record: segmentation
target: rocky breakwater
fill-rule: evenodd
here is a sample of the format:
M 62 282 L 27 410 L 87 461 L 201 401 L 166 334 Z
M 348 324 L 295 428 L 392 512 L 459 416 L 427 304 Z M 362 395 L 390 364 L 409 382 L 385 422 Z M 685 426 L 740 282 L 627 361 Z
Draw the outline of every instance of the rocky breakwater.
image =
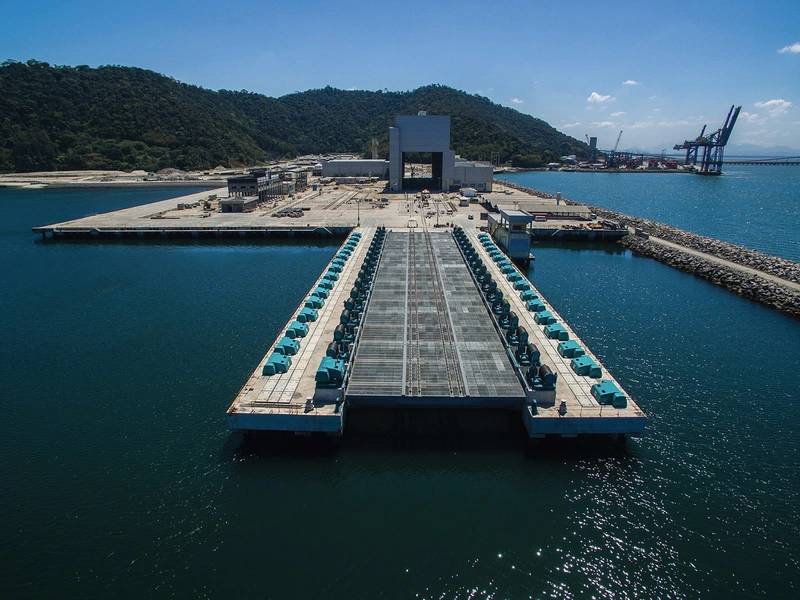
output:
M 800 264 L 716 239 L 698 235 L 661 223 L 624 214 L 594 206 L 589 206 L 594 213 L 603 218 L 612 220 L 639 231 L 639 235 L 627 235 L 618 242 L 638 254 L 650 257 L 687 272 L 694 274 L 742 296 L 765 304 L 800 319 L 800 292 L 791 283 L 800 283 Z M 691 252 L 664 245 L 651 237 L 662 239 L 682 247 L 712 256 L 726 262 L 719 262 Z M 553 198 L 553 195 L 520 185 L 501 182 L 505 185 L 545 198 Z M 737 264 L 759 272 L 755 273 L 739 269 Z M 772 278 L 777 278 L 790 282 L 787 286 Z M 561 199 L 568 204 L 580 204 L 571 200 Z M 763 273 L 773 277 L 763 277 L 758 274 Z
M 658 222 L 631 216 L 597 207 L 591 206 L 591 210 L 599 216 L 617 221 L 624 225 L 636 228 L 650 235 L 754 269 L 796 283 L 800 283 L 800 264 L 789 260 L 773 256 L 734 244 L 695 234 Z
M 650 239 L 629 234 L 619 242 L 635 253 L 653 258 L 671 266 L 696 275 L 749 299 L 757 301 L 800 319 L 800 293 L 781 284 L 752 273 L 747 272 L 709 260 L 703 257 L 666 246 Z

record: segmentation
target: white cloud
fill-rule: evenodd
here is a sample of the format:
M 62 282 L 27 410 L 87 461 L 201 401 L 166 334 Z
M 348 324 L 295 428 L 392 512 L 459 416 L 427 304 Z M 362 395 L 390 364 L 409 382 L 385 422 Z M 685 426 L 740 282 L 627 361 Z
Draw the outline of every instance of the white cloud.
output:
M 610 116 L 614 117 L 618 117 L 626 115 L 626 112 L 624 111 L 618 111 L 610 114 Z
M 649 100 L 654 101 L 658 99 L 658 96 L 656 95 L 652 95 L 648 97 Z
M 790 54 L 800 54 L 800 42 L 796 42 L 786 46 L 778 50 L 778 53 L 785 54 L 789 53 Z
M 521 99 L 516 97 L 514 97 L 509 101 L 513 104 L 519 105 L 524 103 L 524 100 Z
M 563 129 L 567 129 L 576 127 L 582 124 L 579 122 L 573 122 L 571 123 L 565 123 L 561 125 L 562 130 Z
M 622 85 L 627 86 L 634 86 L 639 85 L 639 82 L 635 80 L 629 79 L 622 82 Z
M 763 108 L 769 112 L 771 116 L 779 116 L 784 114 L 792 107 L 792 103 L 783 99 L 770 99 L 770 100 L 755 102 L 755 106 L 758 108 Z
M 672 127 L 690 125 L 690 121 L 683 119 L 678 120 L 666 121 L 660 121 L 656 124 L 661 127 Z
M 594 91 L 587 97 L 587 102 L 599 104 L 612 101 L 614 100 L 614 97 L 610 95 L 604 95 Z
M 762 117 L 757 113 L 751 113 L 747 111 L 742 111 L 739 118 L 743 120 L 744 122 L 756 124 L 760 124 L 764 122 L 764 117 Z
M 597 128 L 614 127 L 615 123 L 611 121 L 602 121 L 598 122 L 592 122 L 591 124 L 592 126 Z

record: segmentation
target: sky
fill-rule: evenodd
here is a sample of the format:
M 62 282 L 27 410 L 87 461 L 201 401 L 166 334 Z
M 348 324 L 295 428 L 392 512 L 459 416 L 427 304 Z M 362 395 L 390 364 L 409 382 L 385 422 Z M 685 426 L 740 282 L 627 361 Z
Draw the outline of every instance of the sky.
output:
M 80 1 L 0 0 L 0 60 L 39 60 L 61 65 L 129 65 L 155 70 L 181 81 L 213 89 L 244 89 L 274 96 L 329 85 L 345 89 L 408 90 L 434 82 L 455 87 L 542 119 L 578 139 L 596 134 L 601 148 L 611 148 L 622 129 L 620 148 L 658 150 L 698 135 L 703 123 L 718 129 L 732 104 L 744 107 L 731 141 L 732 145 L 800 149 L 800 0 L 701 2 L 634 2 L 444 1 L 260 1 Z

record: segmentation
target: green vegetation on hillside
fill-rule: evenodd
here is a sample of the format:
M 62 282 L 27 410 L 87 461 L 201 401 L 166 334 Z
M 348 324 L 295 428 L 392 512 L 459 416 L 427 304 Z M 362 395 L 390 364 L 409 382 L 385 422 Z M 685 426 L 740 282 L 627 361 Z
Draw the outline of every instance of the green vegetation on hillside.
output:
M 377 138 L 382 155 L 387 155 L 388 129 L 397 114 L 414 114 L 419 110 L 452 116 L 452 148 L 465 158 L 510 161 L 519 166 L 538 166 L 565 154 L 586 155 L 586 145 L 555 130 L 545 122 L 494 103 L 485 98 L 437 85 L 425 86 L 409 92 L 349 91 L 327 88 L 286 95 L 277 99 L 244 91 L 214 91 L 181 83 L 154 72 L 136 68 L 110 66 L 97 68 L 52 66 L 35 60 L 24 63 L 8 61 L 0 65 L 0 171 L 19 171 L 86 169 L 157 170 L 168 167 L 200 169 L 223 165 L 240 165 L 309 153 L 369 151 L 371 138 Z

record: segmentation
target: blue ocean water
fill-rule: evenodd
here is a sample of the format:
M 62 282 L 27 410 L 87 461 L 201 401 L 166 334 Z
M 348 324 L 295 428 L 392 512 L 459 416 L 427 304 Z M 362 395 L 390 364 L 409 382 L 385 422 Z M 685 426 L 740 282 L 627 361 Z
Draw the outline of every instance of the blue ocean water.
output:
M 678 598 L 795 597 L 800 586 L 800 487 L 799 322 L 686 274 L 611 246 L 539 246 L 530 276 L 651 417 L 646 436 L 623 447 L 606 444 L 529 445 L 519 436 L 501 440 L 346 437 L 338 448 L 258 443 L 226 430 L 223 411 L 336 248 L 332 244 L 168 243 L 42 243 L 29 227 L 187 192 L 173 189 L 0 191 L 0 384 L 3 414 L 0 424 L 0 537 L 3 541 L 0 597 L 474 598 L 583 597 Z
M 742 166 L 730 165 L 721 177 L 702 177 L 690 174 L 662 173 L 595 173 L 535 171 L 504 175 L 500 178 L 552 193 L 559 192 L 565 197 L 633 215 L 657 220 L 686 230 L 739 244 L 796 261 L 800 259 L 800 167 Z

